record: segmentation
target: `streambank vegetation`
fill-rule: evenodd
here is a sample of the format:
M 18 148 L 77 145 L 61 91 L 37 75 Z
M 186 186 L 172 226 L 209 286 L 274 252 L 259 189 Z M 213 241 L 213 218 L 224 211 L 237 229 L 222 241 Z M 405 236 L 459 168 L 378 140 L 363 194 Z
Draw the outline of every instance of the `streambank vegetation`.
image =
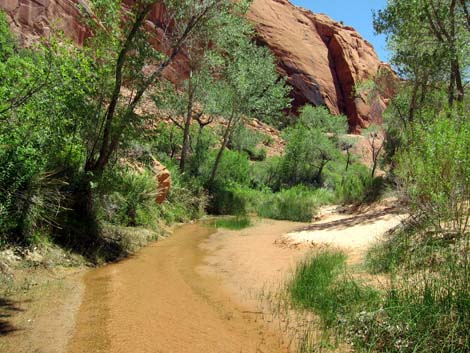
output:
M 397 94 L 390 104 L 386 114 L 386 158 L 391 164 L 391 173 L 409 215 L 408 219 L 368 252 L 361 267 L 346 265 L 344 252 L 329 251 L 318 254 L 300 264 L 286 290 L 293 307 L 317 314 L 319 322 L 325 334 L 320 337 L 307 333 L 302 346 L 304 353 L 335 349 L 346 343 L 352 351 L 365 352 L 468 352 L 470 348 L 470 251 L 470 131 L 468 87 L 470 31 L 469 22 L 469 4 L 465 1 L 389 1 L 385 9 L 375 14 L 375 30 L 386 35 L 393 54 L 392 62 L 404 80 L 397 86 Z M 373 89 L 382 90 L 379 83 Z
M 83 20 L 92 33 L 81 46 L 74 45 L 57 30 L 28 49 L 21 47 L 9 28 L 5 15 L 0 12 L 0 247 L 32 247 L 42 244 L 54 243 L 70 251 L 82 254 L 91 262 L 107 261 L 127 254 L 126 247 L 136 230 L 148 229 L 148 239 L 158 238 L 166 224 L 196 219 L 207 213 L 243 216 L 256 213 L 263 217 L 308 221 L 321 205 L 332 202 L 361 201 L 368 196 L 374 180 L 367 168 L 342 152 L 343 136 L 347 129 L 346 117 L 331 116 L 325 108 L 304 107 L 297 123 L 284 126 L 284 110 L 289 107 L 288 88 L 275 69 L 275 61 L 270 51 L 255 44 L 253 28 L 245 19 L 249 1 L 205 0 L 196 5 L 190 1 L 165 1 L 166 17 L 160 25 L 165 33 L 164 51 L 153 45 L 160 31 L 146 26 L 154 1 L 137 1 L 132 7 L 122 7 L 120 0 L 91 1 L 89 8 L 82 8 Z M 255 130 L 250 123 L 253 118 L 283 130 L 282 137 L 286 142 L 285 153 L 268 153 L 274 141 L 271 135 Z M 170 170 L 172 185 L 165 201 L 159 204 L 154 201 L 161 196 L 154 165 L 157 159 Z M 167 75 L 167 69 L 184 53 L 189 69 L 187 77 L 176 82 Z
M 116 260 L 161 234 L 166 225 L 196 219 L 207 213 L 236 216 L 219 222 L 219 227 L 240 228 L 250 225 L 248 215 L 308 222 L 322 205 L 333 203 L 358 203 L 373 200 L 390 184 L 397 189 L 411 218 L 368 253 L 365 262 L 370 277 L 380 274 L 389 280 L 381 287 L 347 264 L 345 253 L 332 251 L 317 254 L 300 265 L 286 289 L 291 306 L 317 315 L 324 334 L 319 341 L 308 336 L 301 349 L 308 353 L 347 343 L 354 350 L 372 352 L 468 352 L 470 348 L 470 229 L 470 134 L 468 86 L 470 39 L 469 4 L 465 1 L 389 1 L 386 9 L 376 14 L 375 30 L 388 36 L 395 67 L 403 80 L 399 80 L 385 117 L 386 142 L 377 149 L 373 148 L 373 168 L 364 166 L 349 153 L 352 141 L 345 135 L 348 128 L 345 116 L 333 116 L 323 107 L 304 106 L 294 123 L 286 124 L 284 112 L 290 105 L 285 79 L 279 78 L 271 52 L 255 45 L 253 30 L 244 18 L 250 2 L 225 0 L 165 1 L 168 18 L 161 25 L 168 38 L 164 51 L 154 48 L 156 30 L 145 25 L 154 2 L 143 0 L 128 8 L 121 7 L 121 0 L 92 0 L 90 8 L 83 8 L 83 20 L 93 33 L 82 46 L 76 46 L 56 31 L 30 48 L 22 48 L 10 30 L 4 14 L 0 13 L 0 249 L 26 249 L 53 244 L 72 254 L 81 254 L 91 263 Z M 172 176 L 172 187 L 163 204 L 155 201 L 161 194 L 154 168 L 156 159 L 166 165 Z M 183 51 L 188 58 L 189 76 L 180 82 L 172 82 L 165 73 Z M 253 128 L 253 118 L 282 130 L 283 153 L 273 153 L 274 137 Z M 366 85 L 371 99 L 384 88 L 379 81 Z M 375 176 L 382 159 L 387 163 L 386 176 Z M 377 135 L 373 127 L 364 134 Z

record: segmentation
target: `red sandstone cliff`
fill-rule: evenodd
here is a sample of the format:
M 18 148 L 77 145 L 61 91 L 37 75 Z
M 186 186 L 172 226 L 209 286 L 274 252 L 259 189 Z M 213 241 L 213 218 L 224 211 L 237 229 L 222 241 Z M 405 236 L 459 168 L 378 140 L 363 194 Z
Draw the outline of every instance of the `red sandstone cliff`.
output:
M 257 40 L 260 44 L 269 46 L 278 59 L 279 72 L 288 77 L 288 82 L 293 88 L 293 109 L 295 110 L 305 104 L 326 105 L 334 115 L 342 113 L 348 116 L 351 131 L 355 132 L 375 121 L 379 122 L 385 105 L 383 98 L 370 103 L 365 95 L 354 96 L 354 87 L 358 82 L 375 76 L 381 64 L 372 46 L 359 35 L 353 28 L 341 25 L 324 15 L 318 15 L 292 5 L 286 0 L 255 0 L 248 16 L 255 26 L 258 34 Z M 87 29 L 80 23 L 77 3 L 85 4 L 87 0 L 0 0 L 0 7 L 6 11 L 14 31 L 18 34 L 25 45 L 50 32 L 52 26 L 58 27 L 78 43 L 82 43 L 88 34 Z M 166 76 L 178 82 L 187 72 L 184 58 L 180 54 L 180 60 L 170 67 Z M 162 6 L 157 5 L 150 16 L 146 25 L 153 28 L 164 16 Z
M 279 60 L 279 72 L 288 77 L 288 81 L 293 87 L 293 108 L 295 109 L 306 104 L 326 105 L 334 115 L 342 113 L 348 116 L 351 131 L 356 132 L 361 128 L 366 127 L 372 122 L 380 122 L 382 113 L 385 107 L 384 98 L 371 103 L 364 94 L 358 96 L 354 96 L 354 87 L 359 82 L 374 77 L 381 64 L 371 44 L 362 38 L 353 28 L 345 26 L 324 15 L 316 14 L 293 5 L 288 0 L 254 0 L 249 16 L 256 28 L 259 38 L 259 42 L 268 46 Z

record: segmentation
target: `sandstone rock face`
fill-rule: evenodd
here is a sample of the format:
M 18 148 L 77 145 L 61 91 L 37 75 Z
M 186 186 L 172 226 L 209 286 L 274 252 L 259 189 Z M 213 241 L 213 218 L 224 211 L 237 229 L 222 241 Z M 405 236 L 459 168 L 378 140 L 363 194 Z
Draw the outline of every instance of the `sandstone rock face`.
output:
M 82 45 L 87 38 L 91 36 L 91 32 L 84 24 L 83 16 L 80 9 L 81 7 L 86 15 L 94 19 L 94 15 L 91 11 L 87 0 L 0 0 L 0 6 L 6 13 L 12 29 L 17 36 L 23 46 L 29 46 L 42 37 L 47 37 L 53 31 L 62 31 L 77 44 Z M 152 38 L 152 43 L 160 50 L 169 54 L 169 44 L 164 32 L 160 26 L 167 21 L 165 9 L 163 3 L 159 2 L 153 8 L 147 18 L 145 26 L 150 32 L 156 34 Z M 165 70 L 164 76 L 175 83 L 181 82 L 188 74 L 187 60 L 184 51 L 178 54 L 177 60 Z M 133 0 L 123 0 L 123 7 L 130 7 L 135 1 Z
M 373 122 L 381 122 L 381 115 L 386 105 L 387 96 L 372 100 L 368 98 L 366 93 L 354 94 L 356 84 L 375 75 L 382 66 L 372 46 L 353 29 L 336 22 L 324 15 L 316 14 L 293 5 L 287 0 L 255 0 L 248 16 L 255 26 L 258 34 L 258 42 L 262 45 L 267 45 L 277 57 L 279 72 L 288 78 L 288 82 L 293 88 L 293 113 L 305 104 L 326 105 L 333 114 L 344 114 L 348 116 L 350 131 L 356 133 Z M 78 4 L 87 9 L 87 0 L 0 0 L 0 8 L 5 10 L 12 27 L 24 45 L 29 45 L 41 36 L 47 36 L 53 28 L 61 29 L 79 45 L 92 33 L 81 22 Z M 164 7 L 160 1 L 155 6 L 146 23 L 146 28 L 157 34 L 153 39 L 155 46 L 164 51 L 168 49 L 168 44 L 160 24 L 167 21 Z M 165 76 L 174 82 L 181 82 L 188 74 L 187 59 L 183 51 L 178 56 L 176 61 L 165 71 Z M 124 6 L 132 4 L 134 0 L 124 0 Z
M 88 33 L 87 29 L 79 20 L 80 14 L 77 5 L 80 1 L 68 0 L 0 0 L 0 8 L 5 10 L 13 30 L 19 37 L 22 44 L 27 46 L 42 36 L 47 36 L 53 27 L 63 30 L 66 34 L 76 42 L 80 44 L 84 41 Z
M 305 104 L 326 105 L 332 114 L 343 114 L 347 115 L 351 132 L 357 133 L 360 129 L 368 126 L 373 122 L 381 123 L 381 115 L 385 107 L 384 97 L 380 97 L 372 103 L 365 93 L 359 95 L 354 93 L 356 84 L 367 79 L 374 77 L 383 64 L 379 60 L 371 44 L 362 38 L 353 28 L 342 25 L 321 14 L 316 14 L 293 5 L 287 0 L 254 0 L 248 17 L 256 27 L 259 42 L 268 46 L 277 57 L 279 72 L 288 78 L 288 82 L 293 88 L 292 94 L 294 111 Z
M 158 182 L 158 194 L 156 197 L 156 202 L 161 205 L 166 199 L 170 191 L 171 187 L 171 175 L 166 167 L 156 160 L 153 160 L 153 170 L 155 175 Z

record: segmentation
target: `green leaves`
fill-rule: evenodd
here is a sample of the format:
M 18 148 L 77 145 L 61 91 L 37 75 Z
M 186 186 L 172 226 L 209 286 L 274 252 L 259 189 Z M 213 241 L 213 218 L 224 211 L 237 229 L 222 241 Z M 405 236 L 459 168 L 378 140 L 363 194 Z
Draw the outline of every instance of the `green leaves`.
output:
M 376 13 L 374 17 L 374 26 L 377 33 L 386 34 L 389 47 L 393 51 L 392 63 L 401 75 L 415 84 L 414 93 L 415 98 L 410 104 L 414 110 L 418 106 L 417 102 L 429 92 L 437 89 L 448 88 L 448 101 L 451 106 L 456 101 L 461 103 L 465 94 L 464 82 L 469 79 L 469 66 L 468 53 L 470 49 L 470 33 L 467 27 L 467 21 L 464 10 L 465 2 L 450 0 L 443 1 L 439 0 L 395 0 L 389 1 L 386 8 Z M 421 92 L 417 87 L 422 87 Z
M 287 141 L 287 144 L 281 167 L 283 180 L 289 185 L 294 185 L 301 183 L 321 185 L 323 169 L 330 161 L 341 159 L 341 152 L 336 134 L 346 132 L 347 121 L 344 116 L 333 116 L 323 107 L 316 108 L 311 106 L 304 107 L 296 125 L 285 130 L 284 137 Z
M 436 231 L 452 232 L 463 235 L 469 228 L 468 218 L 470 214 L 467 204 L 470 194 L 470 185 L 469 181 L 470 169 L 470 126 L 467 120 L 461 120 L 456 113 L 448 112 L 449 116 L 442 115 L 424 126 L 416 126 L 407 136 L 408 147 L 401 152 L 398 159 L 399 165 L 397 172 L 403 190 L 410 203 L 411 213 L 417 218 L 432 225 Z

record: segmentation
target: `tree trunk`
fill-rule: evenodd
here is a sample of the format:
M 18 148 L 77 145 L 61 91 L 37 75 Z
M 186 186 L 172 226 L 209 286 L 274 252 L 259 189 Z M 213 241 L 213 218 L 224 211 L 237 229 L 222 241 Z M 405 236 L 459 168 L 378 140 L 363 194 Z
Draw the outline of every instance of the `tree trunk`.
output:
M 417 107 L 419 83 L 419 81 L 417 77 L 415 77 L 415 81 L 413 85 L 413 88 L 411 100 L 409 110 L 408 117 L 408 121 L 409 123 L 413 123 L 415 114 Z
M 461 104 L 464 100 L 464 89 L 460 67 L 459 61 L 457 57 L 453 63 L 453 68 L 457 92 L 457 101 Z
M 193 105 L 194 93 L 192 81 L 192 72 L 191 70 L 188 82 L 188 98 L 187 113 L 184 125 L 183 139 L 181 155 L 180 164 L 180 170 L 182 174 L 184 172 L 187 155 L 189 144 L 189 139 L 190 131 L 192 116 Z
M 211 185 L 214 183 L 218 168 L 223 155 L 224 150 L 226 147 L 231 134 L 232 129 L 233 125 L 233 121 L 235 120 L 235 115 L 233 111 L 229 120 L 227 127 L 225 132 L 223 138 L 222 144 L 217 155 L 215 162 L 212 169 L 211 176 L 209 180 L 209 185 Z
M 351 160 L 351 156 L 350 149 L 349 147 L 347 150 L 347 161 L 345 170 L 346 174 L 348 172 Z
M 322 179 L 322 175 L 324 167 L 326 166 L 329 161 L 328 159 L 323 159 L 320 164 L 318 171 L 315 177 L 315 180 L 318 186 L 321 186 Z

